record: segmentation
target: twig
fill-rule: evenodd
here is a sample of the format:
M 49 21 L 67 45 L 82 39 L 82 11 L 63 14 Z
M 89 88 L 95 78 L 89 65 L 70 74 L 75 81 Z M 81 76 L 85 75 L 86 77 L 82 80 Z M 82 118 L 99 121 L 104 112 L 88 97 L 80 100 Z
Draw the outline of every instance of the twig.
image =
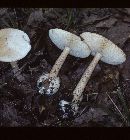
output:
M 106 93 L 106 94 L 109 98 L 117 110 L 120 114 L 122 118 L 123 118 L 126 123 L 127 121 L 125 116 L 124 118 L 124 116 L 117 106 L 112 99 L 109 94 Z
M 4 84 L 0 85 L 0 88 L 4 87 L 4 86 L 8 84 L 6 83 L 2 83 Z

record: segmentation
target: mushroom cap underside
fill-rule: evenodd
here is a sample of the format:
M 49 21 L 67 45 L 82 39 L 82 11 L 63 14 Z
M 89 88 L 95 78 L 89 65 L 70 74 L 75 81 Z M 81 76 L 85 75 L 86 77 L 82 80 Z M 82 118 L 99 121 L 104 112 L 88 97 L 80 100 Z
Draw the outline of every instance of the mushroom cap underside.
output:
M 0 32 L 0 61 L 7 62 L 11 62 L 19 60 L 23 58 L 27 55 L 31 48 L 30 41 L 30 40 L 27 34 L 20 30 L 11 28 L 7 28 L 5 29 L 1 29 Z
M 57 28 L 55 29 L 50 29 L 49 32 L 49 36 L 52 41 L 59 49 L 64 50 L 65 47 L 69 47 L 70 48 L 70 52 L 69 53 L 74 56 L 77 57 L 84 58 L 89 56 L 91 51 L 90 50 L 87 45 L 87 44 L 80 40 L 82 39 L 76 35 L 61 29 L 57 29 Z
M 122 63 L 126 60 L 126 56 L 124 52 L 116 45 L 111 41 L 104 37 L 100 35 L 95 33 L 85 32 L 86 33 L 82 33 L 80 36 L 84 39 L 84 42 L 88 45 L 91 50 L 91 54 L 94 56 L 97 52 L 101 54 L 102 56 L 101 60 L 106 63 L 114 65 L 117 65 Z

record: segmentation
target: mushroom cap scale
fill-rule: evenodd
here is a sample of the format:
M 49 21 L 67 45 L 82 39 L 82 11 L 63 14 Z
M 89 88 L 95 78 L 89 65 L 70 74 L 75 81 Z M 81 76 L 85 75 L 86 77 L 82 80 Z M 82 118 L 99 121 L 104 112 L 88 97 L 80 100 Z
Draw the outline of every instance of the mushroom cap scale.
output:
M 112 42 L 106 38 L 102 36 L 95 33 L 85 32 L 86 33 L 82 33 L 80 36 L 84 39 L 84 42 L 88 45 L 91 50 L 91 52 L 93 56 L 98 52 L 102 55 L 101 61 L 102 60 L 104 62 L 109 63 L 107 64 L 117 65 L 122 63 L 126 60 L 126 56 L 124 52 L 116 45 Z
M 5 29 L 1 29 L 0 32 L 0 61 L 7 62 L 11 62 L 19 60 L 23 58 L 27 55 L 31 48 L 30 41 L 30 40 L 27 34 L 20 30 L 11 28 L 7 28 Z
M 90 50 L 87 45 L 87 44 L 80 40 L 82 39 L 76 35 L 61 29 L 55 28 L 57 29 L 50 29 L 49 32 L 49 36 L 52 41 L 59 49 L 64 50 L 65 47 L 69 47 L 70 49 L 70 54 L 76 57 L 84 58 L 89 56 L 90 54 Z

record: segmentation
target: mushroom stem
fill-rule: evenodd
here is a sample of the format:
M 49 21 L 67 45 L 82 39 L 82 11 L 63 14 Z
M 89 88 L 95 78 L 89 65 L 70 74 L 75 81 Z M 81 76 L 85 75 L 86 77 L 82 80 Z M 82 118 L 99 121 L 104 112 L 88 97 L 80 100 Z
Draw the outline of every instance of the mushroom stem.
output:
M 76 87 L 74 91 L 73 92 L 73 101 L 72 99 L 73 108 L 76 112 L 77 108 L 78 110 L 77 103 L 78 105 L 80 101 L 81 103 L 82 98 L 82 94 L 87 83 L 90 78 L 95 67 L 100 59 L 101 59 L 102 55 L 100 53 L 96 53 L 95 57 L 94 58 L 88 67 L 85 71 Z
M 50 72 L 49 76 L 50 78 L 54 78 L 57 77 L 58 74 L 64 62 L 70 51 L 70 48 L 69 47 L 65 47 L 63 51 L 56 61 Z
M 16 77 L 20 82 L 24 80 L 26 79 L 22 76 L 20 70 L 19 72 L 19 68 L 16 61 L 14 62 L 10 62 L 13 72 Z

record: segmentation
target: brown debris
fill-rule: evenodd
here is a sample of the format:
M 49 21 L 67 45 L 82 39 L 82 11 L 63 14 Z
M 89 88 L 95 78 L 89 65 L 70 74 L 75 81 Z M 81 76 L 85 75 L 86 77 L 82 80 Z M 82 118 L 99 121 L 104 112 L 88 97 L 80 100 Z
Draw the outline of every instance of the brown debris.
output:
M 96 26 L 98 28 L 109 28 L 116 24 L 117 20 L 118 19 L 113 18 L 109 18 L 109 19 L 99 22 Z
M 36 9 L 16 8 L 17 19 L 12 8 L 3 9 L 2 7 L 0 14 L 1 17 L 0 22 L 0 28 L 7 27 L 14 27 L 18 28 L 15 23 L 17 23 L 29 36 L 31 40 L 32 49 L 27 57 L 19 61 L 20 71 L 24 76 L 26 81 L 18 82 L 13 75 L 9 64 L 0 62 L 0 126 L 36 126 L 40 127 L 47 126 L 72 126 L 83 127 L 102 126 L 109 127 L 114 126 L 119 127 L 124 125 L 119 113 L 115 109 L 111 101 L 105 93 L 107 92 L 118 107 L 123 115 L 125 114 L 123 103 L 119 100 L 117 91 L 115 90 L 120 86 L 123 95 L 129 109 L 130 107 L 130 57 L 130 33 L 129 18 L 130 12 L 129 8 L 114 9 L 108 8 L 88 8 L 82 9 L 74 8 L 72 14 L 71 23 L 68 23 L 68 19 L 66 11 L 71 9 L 59 8 L 48 8 Z M 48 36 L 48 30 L 51 28 L 58 28 L 56 27 L 63 29 L 67 27 L 69 28 L 67 30 L 77 34 L 78 35 L 86 31 L 95 32 L 105 36 L 123 49 L 127 56 L 127 59 L 125 63 L 119 66 L 114 66 L 108 65 L 100 61 L 94 71 L 90 80 L 86 86 L 84 93 L 84 97 L 80 107 L 81 114 L 74 119 L 69 121 L 63 120 L 61 121 L 57 119 L 58 116 L 57 105 L 60 100 L 65 98 L 71 101 L 72 97 L 72 93 L 83 73 L 92 60 L 93 56 L 83 59 L 76 58 L 69 55 L 66 60 L 59 74 L 61 85 L 59 90 L 53 97 L 45 97 L 38 94 L 36 83 L 40 75 L 50 71 L 55 61 L 61 53 L 61 52 L 50 40 Z M 74 13 L 79 12 L 79 15 Z M 9 16 L 6 15 L 8 11 Z

